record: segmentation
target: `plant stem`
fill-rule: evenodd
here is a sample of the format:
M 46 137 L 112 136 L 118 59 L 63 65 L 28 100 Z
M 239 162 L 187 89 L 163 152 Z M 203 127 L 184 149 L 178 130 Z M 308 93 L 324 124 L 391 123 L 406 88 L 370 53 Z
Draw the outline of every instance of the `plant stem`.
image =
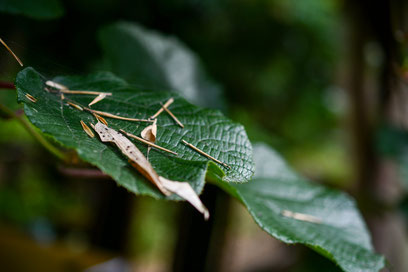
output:
M 60 172 L 66 176 L 77 178 L 96 179 L 110 179 L 112 178 L 108 175 L 102 172 L 101 170 L 92 168 L 85 168 L 63 167 L 59 166 L 58 169 Z
M 63 152 L 54 146 L 47 140 L 37 131 L 36 131 L 30 123 L 22 116 L 20 116 L 15 113 L 10 109 L 4 105 L 0 104 L 0 112 L 11 118 L 13 118 L 19 121 L 22 126 L 30 133 L 31 133 L 34 138 L 45 148 L 54 155 L 60 159 L 64 161 L 68 161 L 69 157 Z
M 0 81 L 0 89 L 6 89 L 15 90 L 15 87 L 13 83 L 12 82 L 8 82 Z

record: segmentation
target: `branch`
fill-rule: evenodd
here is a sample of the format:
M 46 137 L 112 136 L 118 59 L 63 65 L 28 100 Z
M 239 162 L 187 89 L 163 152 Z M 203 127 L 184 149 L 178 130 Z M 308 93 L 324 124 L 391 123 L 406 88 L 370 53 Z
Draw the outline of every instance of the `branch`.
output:
M 62 167 L 58 167 L 58 170 L 64 175 L 76 178 L 86 178 L 105 179 L 109 179 L 112 178 L 108 175 L 102 172 L 101 170 L 92 168 L 82 168 Z
M 14 90 L 16 89 L 14 83 L 10 82 L 8 82 L 0 81 L 0 89 L 5 89 Z

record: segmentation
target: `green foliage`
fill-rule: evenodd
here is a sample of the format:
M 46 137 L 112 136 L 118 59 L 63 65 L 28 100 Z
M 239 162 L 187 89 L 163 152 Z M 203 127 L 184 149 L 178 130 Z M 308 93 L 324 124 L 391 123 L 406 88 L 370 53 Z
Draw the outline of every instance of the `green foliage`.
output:
M 53 80 L 74 89 L 113 92 L 113 96 L 95 105 L 96 109 L 124 116 L 146 118 L 152 115 L 159 107 L 160 103 L 174 95 L 176 102 L 171 106 L 174 112 L 185 125 L 184 129 L 177 127 L 173 120 L 166 115 L 160 116 L 157 143 L 179 153 L 178 158 L 155 151 L 150 153 L 149 159 L 159 174 L 171 179 L 190 182 L 197 193 L 202 190 L 206 177 L 242 202 L 247 208 L 258 224 L 268 233 L 286 243 L 301 243 L 306 245 L 334 261 L 345 271 L 376 271 L 383 267 L 385 259 L 373 253 L 368 232 L 352 200 L 345 194 L 316 185 L 311 184 L 299 177 L 271 150 L 263 145 L 259 145 L 255 148 L 257 171 L 251 182 L 244 184 L 234 184 L 227 181 L 245 181 L 250 178 L 253 170 L 251 156 L 251 146 L 242 127 L 230 121 L 217 111 L 200 109 L 190 104 L 177 95 L 167 92 L 153 92 L 135 87 L 109 73 L 100 73 L 82 77 L 58 77 Z M 74 148 L 82 159 L 95 165 L 115 179 L 120 185 L 137 194 L 145 194 L 157 197 L 162 196 L 133 169 L 128 164 L 125 157 L 116 149 L 86 135 L 79 123 L 81 119 L 87 122 L 95 122 L 93 115 L 63 104 L 58 95 L 44 91 L 44 78 L 32 68 L 28 68 L 19 73 L 16 83 L 19 101 L 24 103 L 24 109 L 30 121 L 45 133 L 50 135 L 66 147 Z M 199 155 L 180 143 L 182 137 L 232 166 L 232 170 L 224 172 L 222 168 Z M 138 136 L 145 125 L 125 121 L 108 119 L 110 126 L 117 129 L 122 128 Z M 320 223 L 308 222 L 281 215 L 284 210 L 312 216 L 319 219 Z M 87 105 L 93 97 L 77 95 L 70 97 L 82 105 Z M 31 102 L 24 96 L 29 93 L 38 99 L 36 103 Z M 137 144 L 143 152 L 147 149 Z
M 94 109 L 128 117 L 141 118 L 147 118 L 155 113 L 161 107 L 159 102 L 164 102 L 171 97 L 175 97 L 175 101 L 170 107 L 172 111 L 186 127 L 181 128 L 165 113 L 159 116 L 156 144 L 177 152 L 177 157 L 158 151 L 151 151 L 148 158 L 159 175 L 173 180 L 190 182 L 192 186 L 198 193 L 202 190 L 208 166 L 211 165 L 209 174 L 216 175 L 224 181 L 243 182 L 247 181 L 253 175 L 252 149 L 244 129 L 241 125 L 232 122 L 217 111 L 203 109 L 192 105 L 174 93 L 164 92 L 154 92 L 133 86 L 109 73 L 99 73 L 83 77 L 58 77 L 53 80 L 73 89 L 111 92 L 114 94 L 93 106 Z M 62 102 L 59 96 L 44 90 L 45 84 L 44 78 L 32 68 L 27 68 L 18 74 L 16 81 L 19 101 L 24 103 L 24 111 L 31 122 L 41 130 L 66 147 L 75 149 L 82 159 L 98 167 L 131 192 L 158 197 L 163 196 L 140 176 L 129 164 L 126 158 L 115 148 L 101 142 L 97 137 L 91 138 L 84 132 L 80 124 L 80 120 L 95 123 L 95 119 L 90 113 L 80 111 Z M 107 118 L 109 125 L 116 130 L 123 129 L 138 136 L 147 123 L 138 123 Z M 182 138 L 231 166 L 231 170 L 223 169 L 180 142 Z M 82 95 L 73 95 L 69 97 L 82 105 L 86 105 L 91 102 L 94 96 Z M 25 97 L 26 92 L 38 99 L 35 104 Z M 136 143 L 142 152 L 147 150 L 143 145 Z
M 313 184 L 295 174 L 273 150 L 264 145 L 254 145 L 254 158 L 256 166 L 256 172 L 251 182 L 244 184 L 229 184 L 221 181 L 217 182 L 224 190 L 233 195 L 245 205 L 258 225 L 272 236 L 286 243 L 292 244 L 297 243 L 304 244 L 322 254 L 335 262 L 345 271 L 379 271 L 384 265 L 384 257 L 374 254 L 368 231 L 353 201 L 343 193 Z M 284 210 L 313 216 L 322 221 L 318 223 L 307 222 L 281 215 Z
M 293 172 L 275 152 L 263 145 L 256 145 L 255 156 L 257 170 L 253 179 L 246 184 L 234 184 L 229 181 L 247 181 L 253 173 L 252 149 L 243 127 L 232 122 L 216 111 L 201 109 L 186 102 L 184 98 L 196 104 L 222 108 L 220 88 L 207 77 L 198 58 L 178 40 L 130 23 L 117 23 L 104 28 L 98 33 L 106 64 L 119 78 L 109 73 L 98 73 L 83 77 L 59 77 L 52 79 L 73 89 L 113 92 L 112 96 L 95 105 L 95 109 L 130 117 L 145 118 L 152 115 L 168 97 L 175 97 L 176 101 L 170 108 L 187 127 L 181 130 L 164 112 L 159 118 L 157 144 L 178 152 L 179 158 L 157 151 L 150 151 L 149 159 L 159 174 L 171 179 L 190 182 L 198 194 L 203 188 L 205 180 L 213 182 L 238 199 L 245 205 L 258 225 L 272 236 L 286 243 L 299 243 L 304 244 L 335 262 L 345 271 L 377 271 L 384 266 L 384 258 L 374 254 L 367 229 L 352 199 L 343 193 L 310 183 Z M 264 70 L 251 63 L 256 53 L 263 57 L 266 51 L 253 46 L 252 39 L 243 36 L 231 42 L 237 44 L 248 42 L 245 53 L 250 52 L 250 56 L 242 56 L 241 47 L 230 55 L 240 56 L 235 59 L 237 68 L 230 71 L 221 66 L 222 73 L 231 73 L 232 88 L 239 98 L 251 102 L 254 112 L 260 107 L 261 117 L 268 116 L 267 124 L 280 123 L 285 137 L 303 141 L 309 139 L 307 131 L 317 131 L 310 121 L 315 115 L 316 127 L 320 125 L 323 113 L 329 112 L 322 103 L 322 95 L 316 91 L 326 84 L 326 76 L 315 75 L 316 67 L 322 67 L 321 63 L 311 61 L 320 50 L 318 46 L 301 46 L 302 42 L 309 43 L 308 39 L 298 41 L 290 38 L 298 37 L 299 33 L 288 33 L 280 31 L 282 35 L 288 35 L 286 54 L 304 64 L 308 73 L 299 73 L 296 67 L 304 67 L 291 61 L 289 57 L 280 59 L 273 54 L 265 59 Z M 102 143 L 96 138 L 89 138 L 81 128 L 79 121 L 96 122 L 88 112 L 81 112 L 61 102 L 58 96 L 44 91 L 44 78 L 32 68 L 28 68 L 19 73 L 16 83 L 19 101 L 24 103 L 24 109 L 30 121 L 44 132 L 66 147 L 75 149 L 82 159 L 98 167 L 131 192 L 162 198 L 161 194 L 132 168 L 121 153 L 113 147 Z M 179 142 L 183 138 L 233 167 L 230 171 L 208 160 Z M 138 136 L 146 124 L 107 119 L 113 129 L 122 128 Z M 293 11 L 292 18 L 299 18 L 301 26 L 309 18 L 307 5 L 302 5 L 295 9 L 287 9 Z M 282 215 L 283 210 L 311 216 L 322 221 L 318 223 L 304 221 Z M 303 82 L 306 77 L 315 79 L 310 86 L 301 88 L 314 91 L 298 94 L 299 82 Z M 87 105 L 94 97 L 90 96 L 69 96 L 83 105 Z M 282 52 L 268 47 L 281 44 L 266 40 L 262 44 L 273 52 Z M 256 81 L 245 76 L 253 67 Z M 38 99 L 36 104 L 25 97 L 26 92 Z M 299 52 L 303 48 L 302 57 L 292 55 L 292 50 Z M 230 37 L 221 33 L 225 40 L 225 48 L 231 48 L 226 41 Z M 288 103 L 298 96 L 302 102 Z M 222 57 L 209 50 L 214 59 Z M 146 149 L 142 144 L 135 143 L 145 153 Z M 247 68 L 238 69 L 247 60 Z M 256 21 L 252 24 L 258 28 L 260 22 Z M 270 35 L 273 39 L 280 40 L 284 39 Z M 311 24 L 320 24 L 320 18 Z M 271 1 L 275 7 L 280 2 Z M 270 26 L 264 21 L 263 27 Z M 246 27 L 248 22 L 242 19 Z M 174 91 L 164 92 L 158 90 Z
M 9 13 L 22 15 L 36 19 L 54 19 L 59 17 L 63 15 L 64 11 L 60 1 L 58 0 L 34 0 L 36 1 L 30 0 L 2 0 L 0 3 L 0 12 L 4 12 Z
M 144 28 L 137 24 L 121 22 L 106 27 L 100 31 L 100 41 L 106 61 L 113 72 L 131 83 L 139 84 L 145 87 L 151 87 L 158 89 L 175 90 L 188 100 L 201 106 L 222 107 L 221 88 L 208 78 L 195 54 L 174 37 L 167 37 L 156 32 Z

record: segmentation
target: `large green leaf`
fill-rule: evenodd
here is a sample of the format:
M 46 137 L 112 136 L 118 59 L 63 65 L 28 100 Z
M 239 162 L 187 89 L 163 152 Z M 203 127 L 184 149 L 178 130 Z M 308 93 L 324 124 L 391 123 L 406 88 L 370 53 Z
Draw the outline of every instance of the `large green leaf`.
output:
M 200 61 L 191 50 L 188 49 L 184 44 L 174 37 L 168 37 L 161 34 L 144 28 L 137 24 L 121 22 L 108 26 L 101 30 L 99 36 L 101 45 L 104 52 L 105 58 L 111 70 L 117 75 L 132 83 L 140 84 L 146 87 L 162 88 L 176 91 L 192 103 L 202 106 L 209 106 L 215 108 L 221 108 L 223 104 L 220 87 L 216 84 L 208 77 L 203 69 Z
M 178 157 L 159 151 L 150 151 L 149 159 L 158 174 L 172 180 L 183 181 L 188 181 L 197 192 L 201 192 L 209 164 L 212 175 L 216 175 L 224 181 L 243 182 L 247 181 L 253 174 L 252 147 L 242 126 L 231 121 L 215 110 L 202 109 L 189 103 L 175 93 L 151 91 L 135 87 L 109 73 L 104 72 L 82 77 L 58 77 L 52 80 L 73 89 L 111 92 L 114 94 L 93 106 L 94 109 L 128 117 L 141 118 L 147 118 L 155 113 L 161 107 L 160 103 L 174 96 L 175 102 L 169 107 L 185 126 L 182 130 L 165 112 L 158 117 L 158 130 L 156 143 L 178 153 Z M 160 193 L 147 182 L 130 166 L 126 159 L 115 147 L 102 143 L 99 139 L 87 137 L 80 124 L 80 120 L 87 122 L 96 122 L 93 116 L 86 112 L 82 112 L 62 102 L 57 94 L 45 92 L 45 79 L 32 68 L 26 68 L 18 74 L 16 81 L 19 101 L 24 103 L 24 110 L 30 121 L 41 130 L 66 147 L 74 148 L 82 159 L 98 167 L 131 192 L 159 197 Z M 109 126 L 117 130 L 121 128 L 138 136 L 147 123 L 138 123 L 107 118 Z M 222 168 L 181 143 L 182 138 L 222 161 L 230 165 L 231 169 Z M 86 95 L 70 95 L 69 97 L 82 105 L 86 105 L 95 97 Z M 25 97 L 28 92 L 38 100 L 35 104 Z M 142 145 L 136 144 L 144 153 L 147 149 Z
M 311 183 L 296 175 L 276 153 L 265 145 L 254 145 L 254 158 L 256 169 L 254 177 L 248 184 L 234 184 L 213 180 L 218 185 L 241 201 L 247 208 L 258 225 L 272 236 L 288 244 L 299 243 L 304 244 L 322 254 L 335 262 L 345 271 L 356 272 L 367 271 L 379 271 L 384 265 L 384 258 L 374 253 L 367 229 L 352 199 L 344 193 Z M 321 220 L 321 223 L 313 223 L 299 220 L 281 215 L 284 210 L 313 216 Z
M 52 19 L 60 17 L 64 12 L 60 0 L 0 0 L 0 12 L 5 12 L 15 14 L 20 14 L 29 17 L 37 19 Z

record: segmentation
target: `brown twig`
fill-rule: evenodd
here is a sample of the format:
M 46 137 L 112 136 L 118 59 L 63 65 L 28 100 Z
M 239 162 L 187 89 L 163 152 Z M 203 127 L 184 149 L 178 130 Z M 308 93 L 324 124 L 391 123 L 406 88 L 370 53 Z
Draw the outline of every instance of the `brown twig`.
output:
M 25 96 L 27 99 L 34 103 L 38 102 L 37 101 L 37 99 L 31 95 L 27 93 L 26 92 Z
M 66 86 L 59 83 L 54 82 L 50 80 L 49 80 L 45 82 L 46 85 L 55 89 L 59 90 L 60 93 L 71 94 L 93 95 L 98 95 L 98 96 L 102 95 L 107 96 L 111 96 L 112 94 L 113 93 L 101 92 L 94 91 L 78 90 L 69 90 Z M 45 90 L 49 91 L 48 89 Z
M 230 169 L 231 169 L 231 167 L 225 163 L 220 161 L 217 159 L 208 154 L 203 151 L 199 149 L 193 145 L 184 140 L 181 140 L 184 144 L 196 151 L 202 155 L 222 165 Z
M 95 113 L 92 113 L 96 119 L 100 122 L 101 122 L 107 126 L 108 126 L 108 124 L 106 120 L 102 117 L 99 115 Z
M 175 101 L 173 100 L 175 99 L 171 98 L 163 105 L 162 106 L 154 115 L 149 118 L 149 119 L 153 119 L 157 118 L 160 113 L 161 115 L 161 111 L 162 113 L 164 109 L 163 108 L 163 107 L 167 107 L 173 103 Z
M 122 129 L 119 130 L 119 131 L 126 135 L 139 141 L 148 145 L 156 148 L 169 153 L 173 154 L 177 156 L 178 154 L 175 152 L 157 145 L 142 138 L 127 132 Z
M 152 120 L 142 119 L 132 118 L 119 116 L 109 113 L 95 110 L 85 107 L 84 106 L 84 110 L 88 111 L 92 113 L 95 113 L 99 115 L 115 119 L 130 121 L 143 122 L 153 122 Z
M 103 94 L 109 96 L 113 94 L 111 93 L 100 92 L 94 91 L 88 91 L 74 90 L 60 89 L 61 94 L 62 93 L 69 94 L 75 94 L 92 95 L 98 95 Z
M 63 174 L 67 176 L 78 178 L 99 178 L 97 179 L 103 178 L 110 179 L 110 176 L 109 176 L 98 169 L 86 168 L 82 168 L 62 167 L 58 167 L 58 170 Z
M 18 57 L 8 46 L 0 37 L 0 41 L 12 55 L 17 61 L 21 66 L 24 66 L 22 62 Z
M 67 101 L 67 105 L 68 104 L 73 107 L 81 111 L 83 111 L 83 108 L 80 106 L 76 104 L 69 101 Z
M 162 107 L 175 121 L 180 127 L 184 128 L 184 126 L 174 114 L 164 105 L 162 105 Z
M 94 134 L 92 130 L 81 120 L 80 119 L 80 123 L 83 129 L 89 137 L 94 138 Z

